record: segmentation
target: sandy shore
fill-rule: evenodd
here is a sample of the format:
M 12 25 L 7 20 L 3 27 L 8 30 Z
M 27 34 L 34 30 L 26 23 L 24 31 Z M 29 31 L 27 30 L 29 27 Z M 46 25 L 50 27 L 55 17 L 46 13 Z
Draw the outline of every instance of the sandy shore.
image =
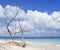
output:
M 7 44 L 5 45 L 3 44 L 7 42 L 8 41 L 4 41 L 0 40 L 0 50 L 60 50 L 60 44 L 47 43 L 37 42 L 33 42 L 25 41 L 26 43 L 26 47 L 25 48 L 18 46 L 12 45 L 14 44 L 10 45 Z M 19 42 L 21 41 L 16 41 Z M 1 48 L 1 46 L 2 46 L 2 47 Z

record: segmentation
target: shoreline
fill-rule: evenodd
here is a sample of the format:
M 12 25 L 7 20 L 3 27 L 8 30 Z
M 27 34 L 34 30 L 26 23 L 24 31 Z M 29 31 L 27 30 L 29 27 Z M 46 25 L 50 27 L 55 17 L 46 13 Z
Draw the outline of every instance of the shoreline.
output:
M 26 47 L 25 48 L 19 47 L 19 46 L 15 46 L 15 45 L 13 46 L 13 45 L 10 46 L 10 48 L 8 48 L 8 46 L 5 47 L 8 48 L 8 50 L 17 50 L 18 49 L 18 50 L 60 50 L 60 44 L 54 44 L 54 43 L 45 43 L 45 42 L 43 43 L 43 42 L 40 42 L 40 43 L 39 42 L 30 42 L 30 41 L 25 41 L 26 42 Z M 1 42 L 4 43 L 12 40 L 0 40 L 0 44 L 1 44 Z M 16 42 L 22 42 L 20 40 L 15 40 Z M 0 48 L 1 49 L 1 47 Z M 1 46 L 1 45 L 0 45 Z M 3 50 L 3 49 L 2 50 Z

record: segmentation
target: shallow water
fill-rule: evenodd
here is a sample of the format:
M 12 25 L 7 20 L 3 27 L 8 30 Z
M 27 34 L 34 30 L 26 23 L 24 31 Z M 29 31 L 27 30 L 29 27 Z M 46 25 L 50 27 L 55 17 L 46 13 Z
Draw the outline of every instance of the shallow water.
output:
M 25 37 L 24 40 L 27 41 L 36 42 L 40 42 L 51 43 L 60 44 L 60 37 Z M 10 37 L 0 37 L 0 40 L 10 40 Z M 21 37 L 16 37 L 13 39 L 17 40 L 21 40 Z

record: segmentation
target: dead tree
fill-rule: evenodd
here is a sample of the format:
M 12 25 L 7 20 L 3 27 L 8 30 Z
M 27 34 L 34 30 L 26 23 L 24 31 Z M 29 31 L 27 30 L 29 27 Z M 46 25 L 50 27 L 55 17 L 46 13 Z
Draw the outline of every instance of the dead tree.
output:
M 15 35 L 17 35 L 15 34 L 20 32 L 20 29 L 19 31 L 14 33 L 14 35 L 13 35 L 12 36 L 12 32 L 9 28 L 10 25 L 15 19 L 18 14 L 19 9 L 18 11 L 17 9 L 17 11 L 13 19 L 12 19 L 8 22 L 7 20 L 6 23 L 6 28 L 9 34 L 12 41 L 14 41 L 14 36 Z

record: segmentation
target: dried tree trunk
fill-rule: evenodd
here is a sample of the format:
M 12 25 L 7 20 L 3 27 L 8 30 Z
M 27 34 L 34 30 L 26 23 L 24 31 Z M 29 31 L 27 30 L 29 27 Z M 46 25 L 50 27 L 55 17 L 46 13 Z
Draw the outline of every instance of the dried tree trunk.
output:
M 12 39 L 13 42 L 14 40 L 14 38 L 10 29 L 9 30 L 9 25 L 14 21 L 18 13 L 18 9 L 17 12 L 14 17 L 15 18 L 11 19 L 8 23 L 6 20 L 6 28 L 9 34 L 11 39 Z
M 10 30 L 8 24 L 6 27 L 11 39 L 14 41 L 13 38 L 13 36 Z

